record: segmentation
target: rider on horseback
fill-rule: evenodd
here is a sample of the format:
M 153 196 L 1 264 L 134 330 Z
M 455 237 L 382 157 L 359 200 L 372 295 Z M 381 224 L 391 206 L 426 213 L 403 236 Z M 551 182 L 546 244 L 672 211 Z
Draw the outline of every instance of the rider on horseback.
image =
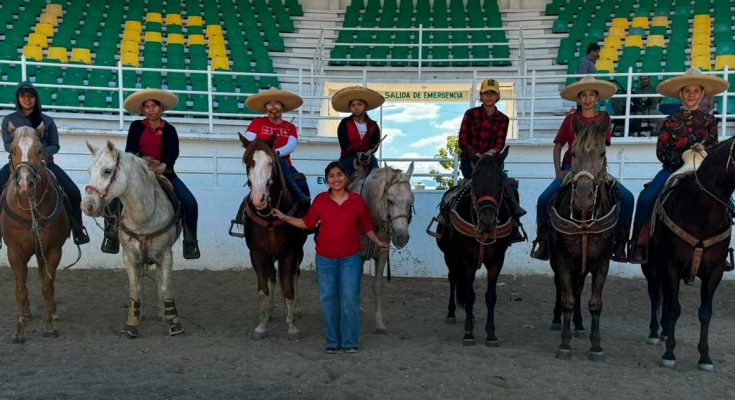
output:
M 47 162 L 47 168 L 52 171 L 58 183 L 68 198 L 70 203 L 68 211 L 71 217 L 72 225 L 72 233 L 75 245 L 87 244 L 90 240 L 83 225 L 80 205 L 81 201 L 81 195 L 77 186 L 65 172 L 54 162 L 53 157 L 59 150 L 59 136 L 56 125 L 53 119 L 47 115 L 42 113 L 41 105 L 38 100 L 38 94 L 31 82 L 21 82 L 16 89 L 16 111 L 4 117 L 2 121 L 2 133 L 5 149 L 8 153 L 13 140 L 9 128 L 9 123 L 17 128 L 25 126 L 35 128 L 43 123 L 46 131 L 41 140 L 45 147 Z M 10 176 L 10 167 L 7 163 L 0 171 L 0 188 L 4 189 Z

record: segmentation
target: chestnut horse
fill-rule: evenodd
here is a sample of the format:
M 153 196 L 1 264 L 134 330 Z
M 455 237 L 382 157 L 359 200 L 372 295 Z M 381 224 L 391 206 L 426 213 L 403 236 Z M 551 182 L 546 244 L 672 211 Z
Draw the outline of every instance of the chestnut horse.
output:
M 54 281 L 59 263 L 62 256 L 62 247 L 70 233 L 70 223 L 60 189 L 53 174 L 46 166 L 46 153 L 41 140 L 44 134 L 44 127 L 43 123 L 35 129 L 28 127 L 15 128 L 10 124 L 9 129 L 13 139 L 10 152 L 10 165 L 11 179 L 4 192 L 0 224 L 3 237 L 7 245 L 8 260 L 15 274 L 16 284 L 15 292 L 18 316 L 16 333 L 12 337 L 13 343 L 25 343 L 27 323 L 31 313 L 26 284 L 28 272 L 27 264 L 32 255 L 36 256 L 45 304 L 43 319 L 42 336 L 58 337 L 56 325 L 56 303 L 54 297 Z
M 288 338 L 292 340 L 300 340 L 300 332 L 295 323 L 297 311 L 296 300 L 296 285 L 300 272 L 300 264 L 303 258 L 303 247 L 308 233 L 271 216 L 271 209 L 276 208 L 288 215 L 293 215 L 299 210 L 298 204 L 293 198 L 287 188 L 285 180 L 272 146 L 275 139 L 275 134 L 267 142 L 259 140 L 249 141 L 239 133 L 240 140 L 245 148 L 242 160 L 246 167 L 250 192 L 246 199 L 244 209 L 244 233 L 252 264 L 257 276 L 260 313 L 259 321 L 251 337 L 261 339 L 267 335 L 267 324 L 271 318 L 274 302 L 276 271 L 274 262 L 277 261 L 281 290 L 287 309 Z

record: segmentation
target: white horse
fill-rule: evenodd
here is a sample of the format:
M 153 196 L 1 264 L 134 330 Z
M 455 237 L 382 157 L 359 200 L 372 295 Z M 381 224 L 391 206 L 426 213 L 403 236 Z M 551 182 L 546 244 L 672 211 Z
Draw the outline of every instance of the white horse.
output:
M 179 211 L 174 207 L 159 183 L 155 174 L 149 169 L 146 161 L 132 154 L 120 151 L 109 140 L 104 148 L 98 148 L 86 143 L 94 158 L 90 170 L 90 183 L 85 189 L 85 193 L 81 206 L 86 215 L 97 217 L 104 213 L 109 202 L 117 198 L 122 202 L 123 209 L 119 224 L 118 235 L 123 247 L 123 261 L 129 277 L 129 293 L 130 303 L 127 322 L 121 334 L 133 339 L 139 335 L 141 308 L 141 284 L 139 279 L 148 264 L 155 264 L 158 284 L 159 303 L 162 313 L 169 326 L 168 334 L 172 336 L 183 333 L 175 305 L 171 282 L 173 260 L 172 247 L 180 234 Z
M 398 249 L 403 247 L 410 241 L 409 229 L 413 208 L 414 198 L 410 184 L 410 180 L 414 166 L 413 161 L 405 173 L 399 170 L 390 167 L 376 168 L 365 178 L 359 178 L 350 184 L 350 190 L 358 193 L 364 198 L 374 223 L 376 235 L 386 242 L 392 242 Z M 363 235 L 361 235 L 361 254 L 364 260 L 373 259 L 375 263 L 375 275 L 373 283 L 373 291 L 376 298 L 376 333 L 385 333 L 386 329 L 383 321 L 382 300 L 383 271 L 389 259 L 389 249 L 381 250 Z

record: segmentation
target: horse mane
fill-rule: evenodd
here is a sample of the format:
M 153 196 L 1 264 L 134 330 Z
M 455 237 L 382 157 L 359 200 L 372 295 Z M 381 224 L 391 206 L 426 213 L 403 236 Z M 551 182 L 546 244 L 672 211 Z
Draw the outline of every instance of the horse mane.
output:
M 142 175 L 148 180 L 155 183 L 156 177 L 154 172 L 148 167 L 148 163 L 142 158 L 132 153 L 125 152 L 121 150 L 116 148 L 116 151 L 120 153 L 121 159 L 121 166 L 124 163 L 132 168 L 141 170 L 143 173 Z
M 242 157 L 242 161 L 246 168 L 246 174 L 253 163 L 253 156 L 256 151 L 260 150 L 266 152 L 273 161 L 273 167 L 275 171 L 275 176 L 278 180 L 279 188 L 284 197 L 290 202 L 292 201 L 291 194 L 286 185 L 285 179 L 275 152 L 267 142 L 257 139 L 252 141 L 248 144 Z
M 588 153 L 588 152 L 597 148 L 605 148 L 605 139 L 604 132 L 601 126 L 593 123 L 584 125 L 576 135 L 575 141 L 572 150 L 574 154 Z

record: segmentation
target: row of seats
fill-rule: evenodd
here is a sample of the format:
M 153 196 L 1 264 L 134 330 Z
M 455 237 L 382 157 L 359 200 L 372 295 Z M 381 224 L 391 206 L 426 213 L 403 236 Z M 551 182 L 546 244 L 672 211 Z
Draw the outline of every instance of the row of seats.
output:
M 330 65 L 416 66 L 420 42 L 425 45 L 421 50 L 424 65 L 439 67 L 454 66 L 465 66 L 510 65 L 510 51 L 504 30 L 461 30 L 465 28 L 502 28 L 502 21 L 497 1 L 493 0 L 467 0 L 466 7 L 463 0 L 449 0 L 449 8 L 445 0 L 434 0 L 431 6 L 429 0 L 416 0 L 415 8 L 412 0 L 401 0 L 399 5 L 393 0 L 367 0 L 367 5 L 361 0 L 353 0 L 346 10 L 343 25 L 330 56 Z M 445 30 L 425 32 L 419 37 L 418 26 L 429 29 L 436 28 Z M 363 30 L 353 30 L 349 28 L 368 28 Z M 491 57 L 499 60 L 490 61 Z

